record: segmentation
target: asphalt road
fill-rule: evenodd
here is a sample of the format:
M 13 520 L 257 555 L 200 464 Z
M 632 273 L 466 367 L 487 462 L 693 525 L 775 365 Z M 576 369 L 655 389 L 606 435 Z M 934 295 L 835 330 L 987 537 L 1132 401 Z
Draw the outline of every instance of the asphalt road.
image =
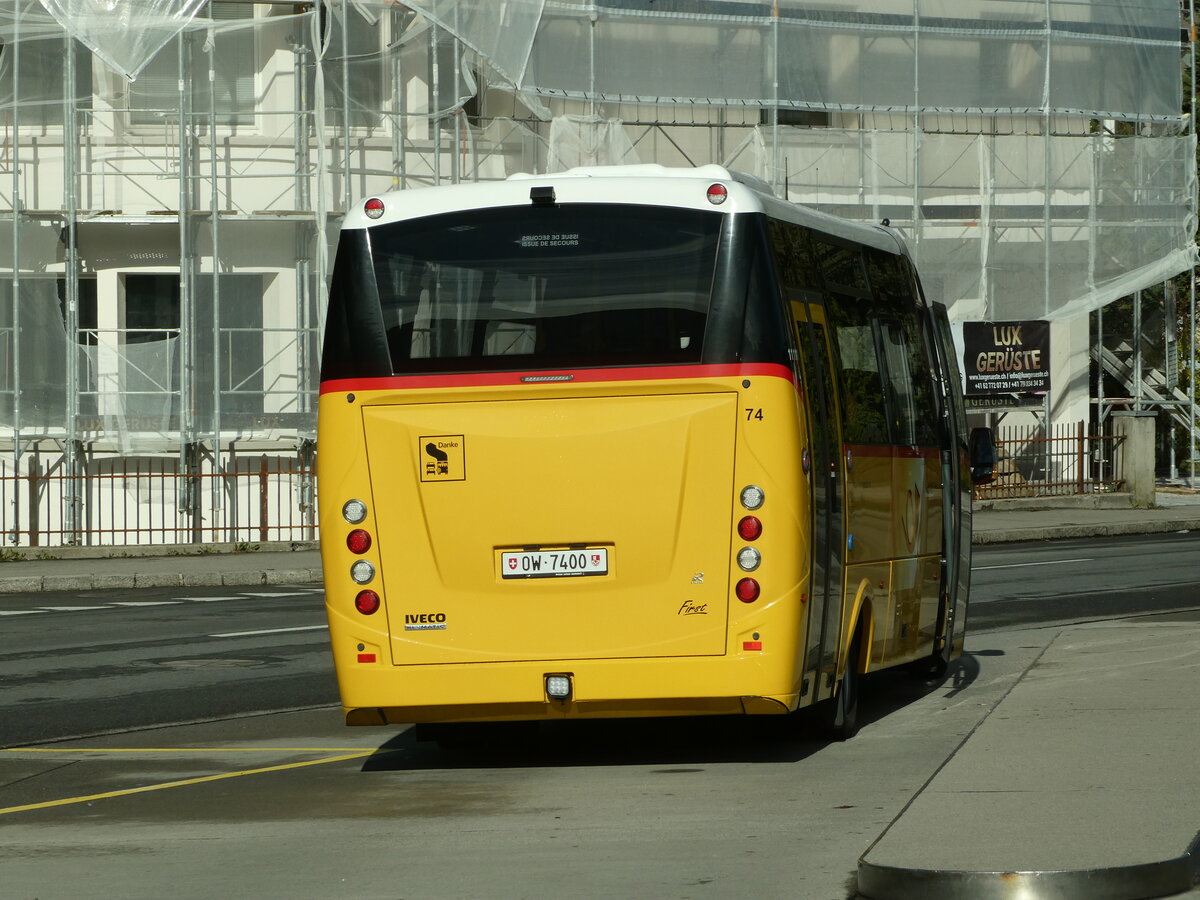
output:
M 1037 659 L 1059 630 L 1049 622 L 1175 609 L 1171 616 L 1189 615 L 1177 585 L 1198 569 L 1195 539 L 1165 538 L 1043 544 L 979 551 L 968 651 L 942 683 L 920 681 L 903 672 L 881 672 L 864 679 L 861 734 L 846 743 L 827 743 L 773 720 L 719 719 L 571 722 L 512 737 L 500 729 L 471 751 L 444 752 L 403 728 L 347 729 L 336 710 L 319 594 L 310 586 L 245 592 L 161 592 L 13 597 L 1 599 L 0 722 L 7 731 L 14 716 L 48 717 L 48 725 L 17 724 L 19 734 L 131 730 L 139 719 L 218 720 L 0 751 L 0 894 L 20 900 L 245 896 L 288 900 L 546 896 L 708 898 L 752 896 L 842 900 L 856 896 L 857 859 Z M 221 720 L 224 713 L 307 705 L 318 708 Z
M 163 724 L 209 720 L 255 712 L 336 705 L 338 701 L 329 650 L 322 592 L 316 585 L 239 588 L 161 589 L 8 595 L 0 598 L 0 746 L 27 744 Z
M 1079 622 L 1200 608 L 1200 533 L 1189 533 L 993 545 L 974 548 L 972 572 L 972 599 L 968 617 L 968 633 L 1024 625 Z
M 319 586 L 299 585 L 245 589 L 158 589 L 0 596 L 0 685 L 0 748 L 164 724 L 205 721 L 250 713 L 336 706 L 338 702 Z M 1200 533 L 984 546 L 975 550 L 968 627 L 970 632 L 1200 608 Z

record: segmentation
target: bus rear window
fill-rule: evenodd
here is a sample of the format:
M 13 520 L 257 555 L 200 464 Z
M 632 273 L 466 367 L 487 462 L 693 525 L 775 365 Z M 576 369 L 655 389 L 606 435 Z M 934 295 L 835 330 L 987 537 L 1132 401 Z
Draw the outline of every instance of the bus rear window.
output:
M 683 209 L 624 205 L 580 205 L 557 207 L 510 207 L 453 213 L 370 228 L 366 242 L 393 373 L 688 363 L 700 361 L 712 289 L 721 214 Z M 339 296 L 349 291 L 336 271 L 330 303 L 363 301 Z M 371 280 L 357 279 L 358 292 Z

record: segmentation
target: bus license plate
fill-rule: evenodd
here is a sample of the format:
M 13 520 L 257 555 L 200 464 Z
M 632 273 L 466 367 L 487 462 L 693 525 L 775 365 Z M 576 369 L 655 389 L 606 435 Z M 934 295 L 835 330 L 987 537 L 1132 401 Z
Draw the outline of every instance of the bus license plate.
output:
M 506 579 L 604 575 L 608 574 L 608 561 L 607 548 L 589 548 L 576 550 L 508 551 L 501 553 L 501 575 Z

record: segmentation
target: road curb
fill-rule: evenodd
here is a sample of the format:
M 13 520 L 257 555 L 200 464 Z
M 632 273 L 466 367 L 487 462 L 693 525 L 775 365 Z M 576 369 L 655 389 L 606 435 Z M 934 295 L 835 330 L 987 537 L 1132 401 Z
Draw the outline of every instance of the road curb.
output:
M 321 568 L 291 568 L 236 572 L 115 574 L 95 574 L 60 576 L 50 575 L 25 577 L 19 576 L 0 578 L 0 595 L 9 594 L 51 592 L 66 592 L 174 587 L 203 587 L 305 584 L 322 582 Z
M 1200 531 L 1200 518 L 1181 518 L 1156 521 L 1074 524 L 1020 528 L 998 528 L 974 532 L 972 541 L 974 545 L 1081 538 Z

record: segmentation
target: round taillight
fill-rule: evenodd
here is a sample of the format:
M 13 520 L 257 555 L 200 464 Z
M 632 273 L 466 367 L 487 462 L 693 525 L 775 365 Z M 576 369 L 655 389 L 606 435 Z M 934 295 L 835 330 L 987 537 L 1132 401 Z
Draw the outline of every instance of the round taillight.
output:
M 708 201 L 714 205 L 720 205 L 724 203 L 728 195 L 728 190 L 725 185 L 718 183 L 713 183 L 707 188 L 706 195 Z
M 765 501 L 765 494 L 763 490 L 756 485 L 748 485 L 741 490 L 740 497 L 740 501 L 744 508 L 751 511 L 757 510 L 762 507 Z
M 365 560 L 359 560 L 352 565 L 350 572 L 352 580 L 359 584 L 366 584 L 373 580 L 375 573 L 375 568 L 371 563 Z
M 345 520 L 351 524 L 357 524 L 361 522 L 366 518 L 367 512 L 366 504 L 362 501 L 357 499 L 350 499 L 342 506 L 342 514 Z
M 378 198 L 372 198 L 365 201 L 364 206 L 364 211 L 367 216 L 372 219 L 378 219 L 383 215 L 385 207 L 383 201 Z
M 763 528 L 761 521 L 757 517 L 751 516 L 745 516 L 739 522 L 737 528 L 739 536 L 746 541 L 753 541 L 757 539 L 761 536 Z
M 365 615 L 370 615 L 376 613 L 380 607 L 381 601 L 379 596 L 374 590 L 363 590 L 356 595 L 355 604 L 356 609 L 361 613 Z
M 751 547 L 745 547 L 740 550 L 737 556 L 737 561 L 738 565 L 743 571 L 750 572 L 754 571 L 761 565 L 761 555 L 758 550 Z
M 741 602 L 748 603 L 755 601 L 760 596 L 761 590 L 759 583 L 753 578 L 743 578 L 737 582 L 735 589 L 736 596 Z
M 371 536 L 365 529 L 355 529 L 348 534 L 346 543 L 348 548 L 352 553 L 361 554 L 370 549 L 372 542 Z

